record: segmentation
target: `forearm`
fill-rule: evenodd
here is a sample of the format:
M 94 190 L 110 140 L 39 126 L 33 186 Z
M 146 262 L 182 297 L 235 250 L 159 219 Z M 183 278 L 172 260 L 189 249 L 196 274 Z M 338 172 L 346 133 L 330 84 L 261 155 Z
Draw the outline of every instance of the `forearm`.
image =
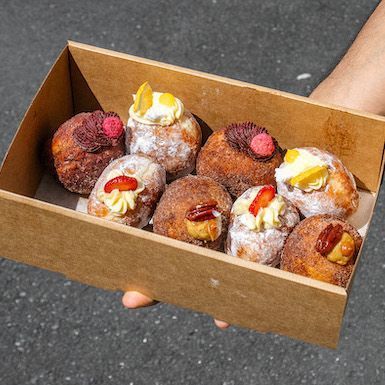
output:
M 382 1 L 367 22 L 344 57 L 329 76 L 314 90 L 310 97 L 318 100 L 343 106 L 367 111 L 379 114 L 385 114 L 385 1 Z

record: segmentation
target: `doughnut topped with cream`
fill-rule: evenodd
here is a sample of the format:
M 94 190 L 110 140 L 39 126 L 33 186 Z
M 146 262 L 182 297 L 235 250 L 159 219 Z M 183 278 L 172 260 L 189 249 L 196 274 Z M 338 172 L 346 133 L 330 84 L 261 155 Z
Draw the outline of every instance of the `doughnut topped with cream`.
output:
M 129 118 L 127 123 L 126 144 L 127 152 L 133 154 L 144 154 L 149 156 L 164 167 L 167 173 L 167 179 L 172 180 L 188 174 L 194 169 L 196 157 L 201 145 L 201 128 L 193 116 L 184 106 L 181 100 L 170 93 L 154 92 L 147 81 L 139 87 L 134 97 L 134 102 L 129 109 Z
M 302 213 L 306 217 L 318 214 L 329 214 L 345 218 L 353 213 L 358 209 L 359 199 L 355 181 L 353 176 L 336 156 L 328 152 L 312 147 L 306 147 L 304 148 L 297 148 L 288 150 L 284 158 L 284 162 L 276 169 L 275 174 L 278 192 L 293 203 Z
M 141 228 L 147 225 L 153 213 L 156 204 L 164 190 L 166 181 L 165 170 L 158 164 L 154 162 L 148 157 L 140 155 L 127 155 L 111 163 L 103 172 L 90 195 L 88 203 L 88 213 L 115 222 Z
M 231 216 L 226 249 L 227 254 L 247 260 L 270 266 L 275 266 L 279 263 L 280 253 L 283 248 L 286 239 L 288 235 L 294 227 L 300 220 L 298 211 L 291 203 L 281 196 L 277 194 L 273 186 L 269 185 L 253 187 L 244 192 L 235 202 L 231 211 Z

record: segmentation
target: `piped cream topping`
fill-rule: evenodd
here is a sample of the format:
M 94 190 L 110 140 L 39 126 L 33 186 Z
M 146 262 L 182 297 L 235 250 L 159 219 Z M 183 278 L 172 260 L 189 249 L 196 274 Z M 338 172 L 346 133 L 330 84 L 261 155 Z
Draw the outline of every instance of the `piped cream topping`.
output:
M 237 216 L 238 216 L 241 223 L 251 230 L 259 232 L 266 229 L 277 228 L 281 226 L 280 216 L 285 212 L 286 205 L 284 199 L 278 194 L 270 201 L 267 207 L 259 209 L 257 214 L 255 217 L 249 210 L 249 208 L 262 187 L 255 187 L 248 196 L 246 199 L 245 194 L 241 195 L 235 202 L 232 209 L 232 213 Z
M 184 106 L 181 100 L 167 93 L 156 92 L 152 92 L 152 104 L 142 115 L 140 110 L 135 112 L 134 104 L 130 107 L 129 112 L 130 117 L 140 123 L 147 124 L 158 124 L 164 126 L 172 125 L 176 120 L 180 119 L 184 112 Z M 137 95 L 133 95 L 134 103 Z
M 136 206 L 137 197 L 145 188 L 143 181 L 138 174 L 129 172 L 125 170 L 112 170 L 108 175 L 107 180 L 110 180 L 116 177 L 123 175 L 133 177 L 137 180 L 138 184 L 137 188 L 135 190 L 125 191 L 121 191 L 118 189 L 114 189 L 109 193 L 104 192 L 104 184 L 99 192 L 98 190 L 97 197 L 102 203 L 106 205 L 110 212 L 114 215 L 118 216 L 122 216 L 126 214 L 128 210 L 134 210 Z
M 292 150 L 288 150 L 288 153 L 283 163 L 275 171 L 275 176 L 277 181 L 289 184 L 306 192 L 310 192 L 314 190 L 318 190 L 326 185 L 328 177 L 327 164 L 319 158 L 305 149 L 297 148 Z

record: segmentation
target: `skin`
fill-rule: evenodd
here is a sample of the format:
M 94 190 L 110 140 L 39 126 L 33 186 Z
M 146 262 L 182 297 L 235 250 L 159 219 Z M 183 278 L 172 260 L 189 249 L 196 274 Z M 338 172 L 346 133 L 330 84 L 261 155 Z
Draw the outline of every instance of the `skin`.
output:
M 381 2 L 362 29 L 354 42 L 343 58 L 329 76 L 318 85 L 309 97 L 315 100 L 344 107 L 356 109 L 376 114 L 385 115 L 385 0 Z M 131 291 L 124 294 L 122 301 L 125 307 L 132 309 L 153 305 L 156 301 L 138 292 Z M 221 329 L 229 328 L 229 324 L 220 320 L 214 320 L 215 325 Z
M 380 3 L 360 32 L 352 45 L 340 62 L 332 72 L 312 93 L 309 97 L 320 101 L 382 115 L 385 115 L 385 73 L 384 69 L 385 61 L 385 0 Z

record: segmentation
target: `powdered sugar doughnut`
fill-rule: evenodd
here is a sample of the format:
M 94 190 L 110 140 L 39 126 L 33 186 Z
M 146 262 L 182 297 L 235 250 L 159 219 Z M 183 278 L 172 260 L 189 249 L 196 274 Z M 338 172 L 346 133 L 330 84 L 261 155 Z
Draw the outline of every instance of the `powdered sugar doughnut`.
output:
M 191 113 L 185 109 L 182 101 L 169 93 L 153 92 L 149 83 L 145 81 L 134 96 L 134 104 L 130 106 L 127 125 L 126 148 L 128 153 L 135 154 L 146 154 L 163 166 L 167 173 L 167 179 L 172 180 L 189 174 L 195 167 L 195 160 L 200 149 L 202 136 L 201 129 L 198 123 Z
M 257 216 L 252 214 L 249 209 L 264 186 L 253 187 L 244 192 L 235 202 L 232 209 L 229 230 L 226 245 L 226 253 L 239 258 L 270 266 L 276 266 L 279 262 L 281 250 L 283 249 L 286 238 L 294 227 L 300 220 L 299 214 L 296 208 L 287 200 L 276 194 L 265 208 L 261 207 L 258 211 Z
M 359 202 L 359 196 L 357 190 L 355 181 L 353 176 L 336 156 L 328 152 L 312 147 L 306 147 L 287 151 L 297 151 L 295 162 L 299 164 L 293 166 L 294 162 L 289 162 L 287 154 L 284 161 L 275 172 L 278 193 L 292 202 L 306 218 L 307 217 L 318 214 L 329 214 L 343 218 L 346 218 L 357 210 Z M 299 187 L 292 184 L 296 177 L 302 173 L 302 175 L 312 169 L 316 170 L 317 166 L 321 173 L 317 178 L 310 182 L 313 186 L 305 183 Z M 324 171 L 320 169 L 327 170 L 321 175 Z
M 195 161 L 201 145 L 201 130 L 198 123 L 189 111 L 184 111 L 183 116 L 171 126 L 151 125 L 145 124 L 138 122 L 131 118 L 128 120 L 127 127 L 126 147 L 128 152 L 132 154 L 144 154 L 149 156 L 155 160 L 164 167 L 167 172 L 168 180 L 172 180 L 188 174 L 195 168 Z
M 128 155 L 112 162 L 103 172 L 91 193 L 88 203 L 88 213 L 111 221 L 135 227 L 142 228 L 147 225 L 154 211 L 156 204 L 164 190 L 166 181 L 166 173 L 162 166 L 156 163 L 148 157 L 141 155 Z M 134 182 L 133 186 L 129 185 Z

